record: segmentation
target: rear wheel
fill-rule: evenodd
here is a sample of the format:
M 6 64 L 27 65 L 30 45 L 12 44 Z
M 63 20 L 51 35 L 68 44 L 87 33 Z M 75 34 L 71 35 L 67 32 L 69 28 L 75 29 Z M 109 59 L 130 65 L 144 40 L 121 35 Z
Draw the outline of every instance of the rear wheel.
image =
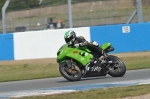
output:
M 114 63 L 113 66 L 110 66 L 108 74 L 114 77 L 122 77 L 126 72 L 126 68 L 125 64 L 121 61 L 122 60 L 117 57 L 112 55 L 109 55 L 109 60 L 110 58 L 113 62 Z
M 75 62 L 70 63 L 72 64 L 72 67 L 69 68 L 65 62 L 63 63 L 61 63 L 59 67 L 59 70 L 62 76 L 68 80 L 71 81 L 79 81 L 81 79 L 82 75 L 82 73 L 79 67 L 80 66 L 77 66 Z

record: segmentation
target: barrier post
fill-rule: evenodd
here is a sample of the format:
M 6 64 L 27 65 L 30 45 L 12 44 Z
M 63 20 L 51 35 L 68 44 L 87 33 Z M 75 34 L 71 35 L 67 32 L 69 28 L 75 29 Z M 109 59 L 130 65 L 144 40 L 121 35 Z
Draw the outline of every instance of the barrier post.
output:
M 3 34 L 6 33 L 6 10 L 10 2 L 10 0 L 7 0 L 2 8 L 2 24 L 3 30 Z

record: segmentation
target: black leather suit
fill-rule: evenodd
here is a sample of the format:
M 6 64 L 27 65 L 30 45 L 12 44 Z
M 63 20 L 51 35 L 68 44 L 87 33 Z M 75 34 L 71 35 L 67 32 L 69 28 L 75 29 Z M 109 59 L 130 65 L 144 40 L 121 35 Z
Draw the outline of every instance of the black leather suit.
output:
M 76 37 L 75 40 L 71 45 L 72 46 L 76 47 L 76 43 L 77 44 L 80 46 L 87 46 L 87 48 L 91 51 L 94 56 L 94 57 L 99 58 L 102 54 L 102 49 L 98 46 L 93 45 L 90 41 L 90 43 L 86 41 L 86 39 L 82 36 L 78 36 L 80 37 Z

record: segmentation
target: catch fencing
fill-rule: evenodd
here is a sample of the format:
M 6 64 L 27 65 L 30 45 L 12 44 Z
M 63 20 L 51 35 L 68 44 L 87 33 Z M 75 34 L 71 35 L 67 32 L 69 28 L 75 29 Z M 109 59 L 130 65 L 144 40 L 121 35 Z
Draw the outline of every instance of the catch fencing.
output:
M 72 18 L 73 28 L 78 27 L 97 26 L 115 24 L 121 24 L 126 23 L 136 8 L 136 0 L 80 0 L 80 2 L 75 1 L 77 0 L 72 0 Z M 51 4 L 50 0 L 43 0 L 43 2 L 37 8 L 31 9 L 22 10 L 14 11 L 8 11 L 7 9 L 6 16 L 6 29 L 7 33 L 10 32 L 30 31 L 36 30 L 40 30 L 49 29 L 50 27 L 50 22 L 53 22 L 54 29 L 59 28 L 68 28 L 69 26 L 68 11 L 68 7 L 67 0 L 54 0 L 56 1 L 55 5 L 51 5 Z M 150 21 L 150 0 L 142 0 L 143 21 L 145 22 Z M 131 23 L 136 23 L 137 21 L 137 16 L 136 16 L 132 19 Z M 61 27 L 58 27 L 57 24 L 59 22 L 61 23 Z M 2 26 L 0 26 L 0 33 L 2 33 Z M 43 4 L 48 4 L 45 6 L 41 5 Z M 0 25 L 2 25 L 2 21 L 0 21 Z M 7 7 L 11 7 L 12 5 L 11 4 Z M 59 2 L 61 1 L 66 1 L 64 2 Z

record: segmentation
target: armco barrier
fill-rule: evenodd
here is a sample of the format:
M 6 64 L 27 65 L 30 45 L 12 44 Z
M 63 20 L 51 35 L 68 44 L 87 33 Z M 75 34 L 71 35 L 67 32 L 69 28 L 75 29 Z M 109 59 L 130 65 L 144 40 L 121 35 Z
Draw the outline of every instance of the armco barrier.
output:
M 68 30 L 74 30 L 77 34 L 79 36 L 84 36 L 88 41 L 92 41 L 94 40 L 99 42 L 99 44 L 105 43 L 107 42 L 111 42 L 115 48 L 115 51 L 112 53 L 129 52 L 150 51 L 150 43 L 149 45 L 150 40 L 150 23 L 138 23 L 136 24 L 124 24 L 118 25 L 100 26 L 86 27 L 69 29 L 49 30 L 37 31 L 23 32 L 11 34 L 1 34 L 0 37 L 0 60 L 18 60 L 27 59 L 46 58 L 52 58 L 56 57 L 57 50 L 65 43 L 64 38 L 64 33 Z
M 13 40 L 13 34 L 1 34 L 0 37 L 0 60 L 14 60 L 14 53 Z
M 96 26 L 90 27 L 90 33 L 92 42 L 93 40 L 98 41 L 99 45 L 100 44 L 108 42 L 111 42 L 115 48 L 115 49 L 114 53 L 125 52 L 134 52 L 145 51 L 149 51 L 150 49 L 150 23 L 138 23 L 134 24 L 125 24 L 117 25 L 101 26 Z

